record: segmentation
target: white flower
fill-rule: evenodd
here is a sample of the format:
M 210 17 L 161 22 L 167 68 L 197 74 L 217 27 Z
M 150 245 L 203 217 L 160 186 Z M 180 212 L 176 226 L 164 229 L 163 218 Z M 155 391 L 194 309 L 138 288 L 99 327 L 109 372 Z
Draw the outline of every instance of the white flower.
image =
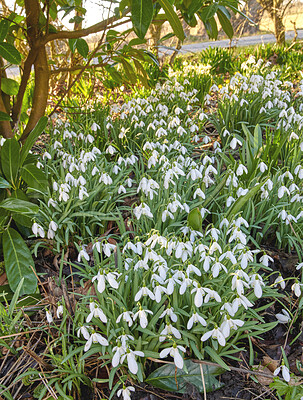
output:
M 162 358 L 166 358 L 169 355 L 174 358 L 174 363 L 177 368 L 182 369 L 184 364 L 184 362 L 183 358 L 180 353 L 180 351 L 184 352 L 186 351 L 184 347 L 179 345 L 175 345 L 172 347 L 166 348 L 161 351 L 159 355 L 161 359 Z
M 139 317 L 140 325 L 143 329 L 147 327 L 148 323 L 147 314 L 149 314 L 153 315 L 153 312 L 149 310 L 140 309 L 136 314 L 134 314 L 133 318 L 134 322 L 138 316 Z
M 47 235 L 48 239 L 53 239 L 55 236 L 55 232 L 57 231 L 58 227 L 57 223 L 53 221 L 52 220 L 49 224 L 49 227 Z
M 279 313 L 275 315 L 276 317 L 280 323 L 288 323 L 291 319 L 291 318 L 288 312 L 284 309 L 282 309 L 282 313 Z
M 123 363 L 124 359 L 127 358 L 128 367 L 129 371 L 135 375 L 137 374 L 138 370 L 138 365 L 136 361 L 136 356 L 144 357 L 144 353 L 141 351 L 134 351 L 128 348 L 126 354 L 122 355 L 120 362 Z
M 47 321 L 49 324 L 53 322 L 53 318 L 51 312 L 47 310 L 46 311 L 46 315 Z
M 45 232 L 42 226 L 35 222 L 32 226 L 32 230 L 34 235 L 37 237 L 39 236 L 43 238 L 45 237 Z
M 290 380 L 290 376 L 289 369 L 284 365 L 282 365 L 278 367 L 273 373 L 274 376 L 277 376 L 280 372 L 282 369 L 282 373 L 283 379 L 287 382 L 291 381 Z
M 135 389 L 135 388 L 131 386 L 126 387 L 126 386 L 123 385 L 123 389 L 119 389 L 117 392 L 117 396 L 120 397 L 122 393 L 123 400 L 131 400 L 131 394 L 132 390 L 134 393 Z
M 77 332 L 77 336 L 80 337 L 80 332 L 86 340 L 88 340 L 90 336 L 89 331 L 88 331 L 86 326 L 82 326 L 80 327 L 79 327 Z
M 275 280 L 273 285 L 274 285 L 275 288 L 278 285 L 280 285 L 281 289 L 285 289 L 286 285 L 284 280 L 282 276 L 281 275 L 280 273 L 277 278 Z
M 56 312 L 57 318 L 60 318 L 63 313 L 64 310 L 63 305 L 59 305 Z
M 85 352 L 89 350 L 92 344 L 98 343 L 103 346 L 108 346 L 109 344 L 107 340 L 101 334 L 94 332 L 94 334 L 93 332 L 87 341 L 87 342 L 85 345 L 84 350 Z
M 296 281 L 291 287 L 292 290 L 297 297 L 300 297 L 301 295 L 301 288 L 302 284 L 300 284 L 300 283 Z
M 251 277 L 250 284 L 254 289 L 255 296 L 258 298 L 261 298 L 262 296 L 262 286 L 266 286 L 264 284 L 261 276 L 257 274 L 255 274 Z
M 166 308 L 160 316 L 159 318 L 163 318 L 166 315 L 168 315 L 173 322 L 177 322 L 177 316 L 174 312 L 174 311 L 173 307 L 169 307 L 167 308 Z
M 95 132 L 99 129 L 100 129 L 100 126 L 96 123 L 94 121 L 91 127 L 91 130 Z
M 188 330 L 191 329 L 194 323 L 199 323 L 204 326 L 207 326 L 207 324 L 203 317 L 202 317 L 196 312 L 194 312 L 188 321 L 187 328 Z
M 121 319 L 121 318 L 127 323 L 129 327 L 133 325 L 133 321 L 132 317 L 135 315 L 130 311 L 126 311 L 122 313 L 117 317 L 116 323 L 119 323 Z
M 90 258 L 86 250 L 85 249 L 84 245 L 83 244 L 82 249 L 79 253 L 78 256 L 78 262 L 81 262 L 82 257 L 84 257 L 88 262 Z
M 210 331 L 206 332 L 201 338 L 201 341 L 205 341 L 209 339 L 211 336 L 213 339 L 217 339 L 219 343 L 221 346 L 225 346 L 226 342 L 225 338 L 220 328 L 216 327 Z
M 168 323 L 170 324 L 167 324 L 160 334 L 159 341 L 162 342 L 165 340 L 168 335 L 173 335 L 177 338 L 175 339 L 181 339 L 181 334 L 178 329 L 172 326 L 172 324 Z
M 150 297 L 151 300 L 155 300 L 155 296 L 154 295 L 151 291 L 150 289 L 149 289 L 145 286 L 143 286 L 137 293 L 135 296 L 135 301 L 138 302 L 140 300 L 142 296 L 146 296 Z
M 90 314 L 87 316 L 86 321 L 88 324 L 92 319 L 93 317 L 98 318 L 104 323 L 108 322 L 107 321 L 107 318 L 103 311 L 98 306 L 95 302 L 90 302 L 90 307 L 89 305 L 90 310 Z

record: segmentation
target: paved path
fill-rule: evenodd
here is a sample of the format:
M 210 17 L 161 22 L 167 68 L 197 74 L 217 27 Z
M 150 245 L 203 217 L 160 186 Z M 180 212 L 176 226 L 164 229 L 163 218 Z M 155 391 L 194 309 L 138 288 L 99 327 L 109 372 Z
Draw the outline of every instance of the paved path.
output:
M 243 37 L 239 39 L 232 39 L 232 46 L 236 46 L 238 47 L 275 42 L 276 40 L 273 34 L 265 34 L 261 35 L 256 35 Z M 181 53 L 196 52 L 201 51 L 209 47 L 229 47 L 230 43 L 231 42 L 227 39 L 223 40 L 211 41 L 206 42 L 196 43 L 191 44 L 183 45 L 180 51 Z M 286 40 L 291 40 L 294 36 L 294 32 L 289 30 L 286 34 Z M 162 53 L 169 54 L 174 50 L 169 50 L 166 48 L 159 46 Z M 298 39 L 303 39 L 303 30 L 298 30 Z
M 256 35 L 243 37 L 239 39 L 232 39 L 232 46 L 236 46 L 238 47 L 275 42 L 275 38 L 273 34 L 266 34 L 262 35 Z M 222 40 L 212 41 L 183 45 L 180 51 L 181 53 L 196 52 L 201 51 L 209 47 L 229 47 L 230 43 L 229 39 Z M 13 66 L 7 69 L 7 75 L 11 78 L 15 78 L 19 76 L 19 69 L 17 66 Z M 160 46 L 159 49 L 161 53 L 168 55 L 172 53 L 174 49 L 170 49 Z M 286 34 L 286 40 L 291 40 L 294 36 L 294 32 L 289 30 Z M 298 39 L 303 39 L 303 30 L 298 30 Z

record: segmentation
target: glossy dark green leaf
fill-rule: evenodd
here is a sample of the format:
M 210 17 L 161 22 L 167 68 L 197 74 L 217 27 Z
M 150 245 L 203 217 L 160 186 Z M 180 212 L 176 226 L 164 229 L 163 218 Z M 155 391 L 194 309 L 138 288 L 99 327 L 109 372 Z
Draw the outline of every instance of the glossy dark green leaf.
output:
M 29 188 L 37 189 L 38 190 L 43 192 L 46 188 L 47 184 L 47 180 L 44 171 L 36 167 L 35 165 L 31 164 L 26 164 L 21 168 L 20 173 L 20 174 L 22 178 L 27 184 Z
M 204 390 L 202 381 L 200 364 L 196 363 L 191 360 L 185 360 L 185 366 L 187 370 L 187 374 L 184 370 L 178 369 L 177 370 L 174 364 L 167 364 L 157 369 L 148 376 L 146 382 L 161 389 L 181 393 L 186 393 L 188 389 L 188 384 L 195 386 L 199 392 L 203 393 Z M 224 370 L 218 367 L 205 365 L 202 366 L 205 384 L 206 392 L 214 391 L 222 387 L 224 385 L 218 381 L 215 376 L 220 375 Z
M 190 226 L 193 230 L 200 231 L 202 230 L 202 217 L 200 212 L 198 208 L 194 208 L 193 211 L 192 209 L 188 215 L 187 222 L 188 222 L 188 226 Z
M 34 214 L 38 213 L 39 209 L 37 205 L 30 202 L 15 198 L 10 197 L 5 199 L 0 202 L 0 208 L 3 209 L 7 210 L 11 212 L 25 214 Z
M 212 17 L 205 21 L 201 18 L 201 19 L 205 26 L 207 33 L 209 37 L 209 38 L 213 39 L 217 39 L 218 35 L 218 30 L 217 23 L 214 17 Z
M 0 56 L 1 56 L 10 63 L 13 64 L 17 64 L 17 65 L 21 63 L 21 55 L 17 49 L 12 45 L 8 43 L 4 42 L 0 42 Z
M 151 23 L 153 15 L 153 4 L 152 0 L 132 0 L 131 14 L 131 18 L 134 30 L 137 35 L 140 39 L 144 39 L 144 38 Z
M 88 44 L 87 43 L 84 39 L 80 38 L 78 38 L 76 44 L 76 48 L 80 55 L 85 58 L 87 57 L 89 50 Z
M 28 155 L 30 150 L 40 135 L 42 134 L 46 127 L 48 121 L 48 117 L 42 117 L 38 122 L 27 138 L 24 145 L 23 145 L 21 150 L 20 165 L 22 166 L 24 163 Z
M 11 187 L 10 183 L 7 181 L 2 177 L 0 177 L 0 189 L 4 189 L 9 188 Z
M 3 42 L 6 37 L 7 33 L 8 33 L 9 25 L 9 21 L 4 19 L 2 21 L 1 19 L 0 26 L 0 42 Z
M 199 16 L 202 21 L 207 21 L 215 15 L 217 11 L 218 7 L 219 6 L 215 3 L 204 7 L 202 9 L 199 13 Z
M 18 171 L 20 163 L 20 146 L 18 142 L 15 138 L 11 138 L 6 140 L 2 147 L 1 154 L 1 164 L 2 170 L 6 179 L 11 183 L 15 183 L 16 179 L 17 179 Z
M 12 228 L 9 228 L 3 232 L 3 251 L 5 267 L 6 272 L 9 284 L 12 290 L 15 292 L 22 278 L 24 278 L 24 281 L 19 295 L 35 293 L 37 286 L 37 278 L 31 267 L 34 267 L 34 262 L 30 251 L 20 234 Z
M 1 90 L 5 93 L 12 96 L 15 95 L 17 95 L 19 88 L 19 83 L 13 79 L 2 77 L 1 82 Z
M 172 28 L 177 37 L 182 41 L 185 39 L 183 28 L 181 22 L 173 8 L 173 7 L 169 1 L 170 0 L 158 0 L 158 1 L 165 12 L 166 17 Z
M 11 121 L 11 117 L 6 113 L 2 111 L 0 111 L 0 121 Z
M 69 39 L 68 41 L 70 49 L 72 52 L 73 53 L 75 52 L 76 48 L 77 39 Z
M 233 39 L 232 38 L 234 34 L 233 28 L 231 24 L 230 20 L 225 12 L 222 11 L 222 9 L 218 9 L 217 12 L 218 18 L 224 32 L 225 32 L 229 39 Z

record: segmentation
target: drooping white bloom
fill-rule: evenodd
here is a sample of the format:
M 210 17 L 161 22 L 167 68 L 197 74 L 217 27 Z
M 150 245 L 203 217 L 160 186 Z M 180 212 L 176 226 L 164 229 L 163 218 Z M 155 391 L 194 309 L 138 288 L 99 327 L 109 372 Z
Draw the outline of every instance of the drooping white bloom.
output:
M 90 307 L 89 305 L 90 311 L 90 312 L 86 319 L 87 324 L 88 323 L 91 321 L 93 317 L 98 318 L 104 323 L 108 322 L 107 321 L 107 317 L 106 316 L 100 307 L 94 302 L 90 302 Z
M 300 297 L 301 295 L 301 288 L 302 284 L 300 284 L 297 280 L 291 287 L 292 290 L 297 297 Z
M 120 397 L 122 394 L 123 400 L 131 400 L 131 392 L 134 392 L 135 390 L 135 388 L 131 386 L 127 386 L 123 385 L 123 388 L 118 390 L 117 392 L 117 396 Z
M 134 314 L 133 318 L 134 322 L 139 316 L 140 325 L 143 329 L 147 327 L 148 323 L 147 314 L 149 314 L 153 315 L 153 312 L 149 310 L 140 308 L 138 312 L 135 314 Z
M 37 237 L 39 236 L 43 238 L 45 237 L 45 232 L 42 226 L 35 222 L 32 226 L 32 230 L 34 235 Z
M 178 329 L 173 326 L 172 324 L 168 323 L 165 327 L 161 332 L 160 334 L 159 341 L 162 342 L 165 340 L 168 335 L 172 335 L 175 336 L 176 339 L 181 339 L 181 334 Z
M 174 363 L 177 368 L 182 369 L 184 364 L 184 361 L 182 356 L 180 353 L 180 351 L 184 352 L 186 351 L 184 347 L 180 345 L 175 345 L 175 343 L 173 347 L 166 348 L 161 351 L 159 355 L 161 359 L 162 358 L 166 358 L 169 354 L 174 359 Z
M 291 321 L 291 318 L 288 312 L 284 309 L 282 309 L 282 313 L 279 313 L 275 315 L 277 319 L 280 323 L 287 323 Z
M 219 343 L 221 346 L 225 346 L 226 342 L 225 338 L 220 328 L 216 327 L 215 328 L 207 332 L 201 337 L 201 341 L 205 341 L 209 339 L 211 336 L 213 339 L 217 339 Z
M 59 305 L 56 312 L 57 318 L 60 318 L 64 311 L 63 305 Z
M 137 374 L 138 370 L 138 365 L 136 361 L 136 356 L 143 357 L 144 357 L 144 353 L 141 351 L 134 351 L 128 348 L 126 353 L 121 357 L 120 362 L 123 363 L 126 357 L 127 359 L 128 367 L 129 371 L 135 375 Z
M 90 335 L 90 336 L 85 345 L 84 350 L 85 352 L 88 351 L 93 343 L 95 344 L 98 343 L 103 346 L 108 346 L 109 344 L 107 340 L 101 334 L 94 332 Z
M 281 370 L 282 372 L 282 376 L 285 381 L 288 382 L 290 381 L 290 375 L 289 370 L 286 366 L 282 364 L 282 365 L 277 368 L 273 373 L 274 376 L 277 376 L 280 372 Z
M 194 312 L 188 321 L 187 328 L 187 329 L 191 329 L 194 323 L 199 323 L 204 326 L 207 326 L 205 319 L 196 312 Z
M 46 315 L 47 321 L 49 324 L 53 322 L 53 320 L 52 313 L 50 311 L 46 310 Z
M 86 326 L 83 325 L 79 327 L 77 332 L 77 336 L 80 337 L 80 332 L 86 340 L 88 340 L 90 336 L 89 332 Z
M 124 311 L 126 312 L 121 313 L 118 317 L 116 321 L 116 323 L 119 323 L 122 318 L 126 323 L 127 323 L 129 327 L 133 325 L 133 316 L 134 316 L 133 312 L 129 311 Z

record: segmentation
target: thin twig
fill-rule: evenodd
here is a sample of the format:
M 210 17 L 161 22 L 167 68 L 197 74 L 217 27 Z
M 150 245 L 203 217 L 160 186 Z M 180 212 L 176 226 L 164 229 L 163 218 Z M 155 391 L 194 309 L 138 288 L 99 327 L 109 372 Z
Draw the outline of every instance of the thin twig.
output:
M 201 363 L 199 364 L 200 368 L 201 376 L 202 381 L 203 389 L 204 400 L 207 400 L 206 388 L 205 383 L 203 368 Z

